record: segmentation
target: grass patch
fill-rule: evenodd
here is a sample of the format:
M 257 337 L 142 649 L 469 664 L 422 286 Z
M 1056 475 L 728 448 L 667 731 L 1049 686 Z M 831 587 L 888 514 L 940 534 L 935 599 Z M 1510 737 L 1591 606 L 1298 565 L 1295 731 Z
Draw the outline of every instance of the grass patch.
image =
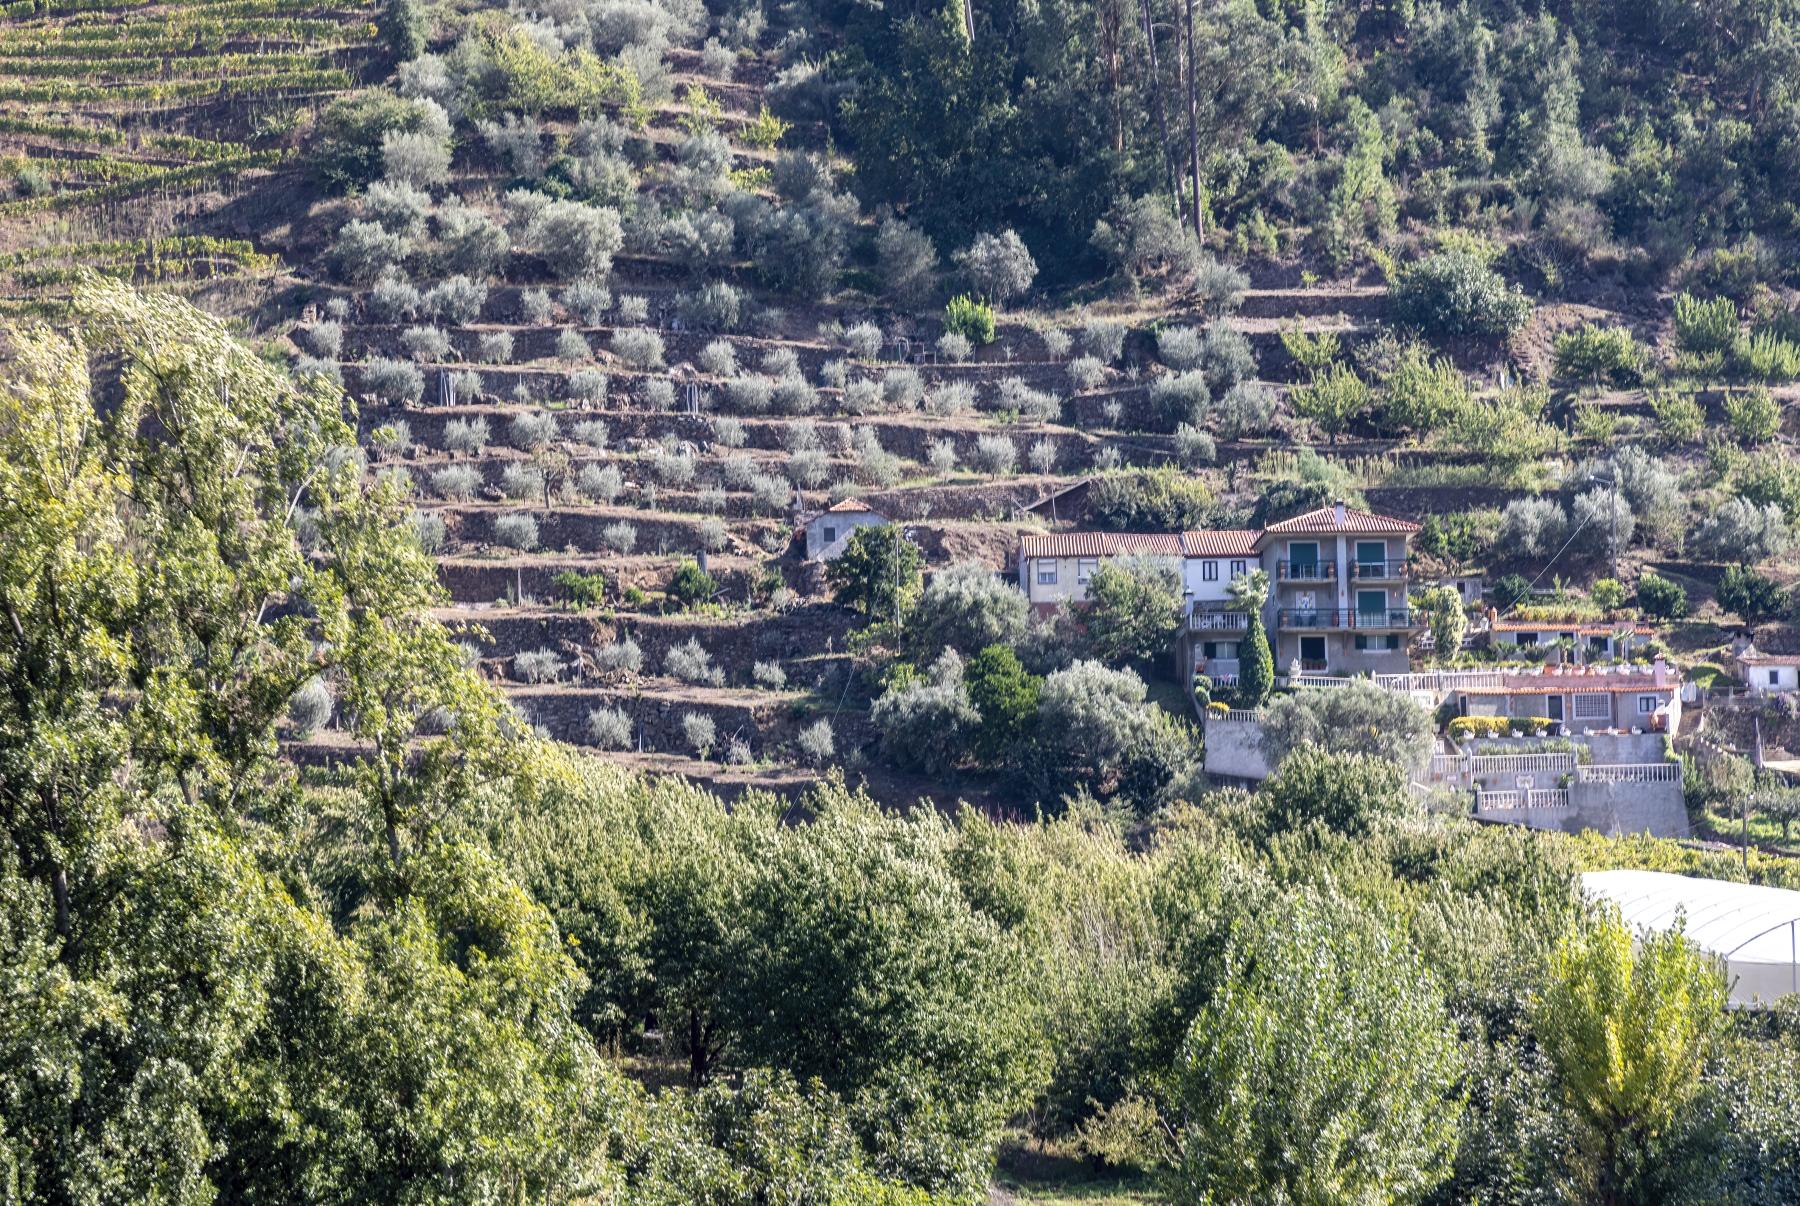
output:
M 1017 1203 L 1021 1206 L 1056 1206 L 1079 1203 L 1083 1206 L 1136 1206 L 1160 1200 L 1149 1177 L 1133 1169 L 1096 1168 L 1093 1161 L 1070 1156 L 1051 1144 L 1015 1136 L 1002 1143 L 993 1180 L 998 1193 L 990 1196 L 990 1203 Z

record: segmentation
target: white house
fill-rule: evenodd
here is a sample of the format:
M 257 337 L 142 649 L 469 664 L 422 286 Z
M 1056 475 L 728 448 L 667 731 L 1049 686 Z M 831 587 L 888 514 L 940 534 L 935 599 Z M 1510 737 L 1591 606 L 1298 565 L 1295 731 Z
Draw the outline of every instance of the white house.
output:
M 1751 644 L 1733 655 L 1739 677 L 1757 694 L 1788 692 L 1800 689 L 1800 655 L 1761 654 Z
M 891 521 L 860 500 L 852 498 L 841 501 L 826 510 L 804 518 L 808 560 L 833 560 L 842 555 L 849 537 L 860 527 L 885 525 Z

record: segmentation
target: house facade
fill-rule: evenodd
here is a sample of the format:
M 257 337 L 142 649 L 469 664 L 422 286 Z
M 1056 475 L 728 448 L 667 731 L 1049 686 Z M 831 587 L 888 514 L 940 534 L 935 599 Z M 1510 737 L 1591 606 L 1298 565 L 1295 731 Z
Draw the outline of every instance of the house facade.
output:
M 842 555 L 849 538 L 860 527 L 885 525 L 891 521 L 860 500 L 852 498 L 841 501 L 826 510 L 804 518 L 808 560 L 832 560 Z
M 1772 694 L 1800 690 L 1800 655 L 1777 655 L 1760 653 L 1751 644 L 1733 654 L 1732 663 L 1738 677 L 1756 694 Z
M 1611 622 L 1570 619 L 1559 621 L 1536 621 L 1505 619 L 1491 619 L 1487 626 L 1490 638 L 1496 644 L 1527 648 L 1545 646 L 1566 642 L 1573 651 L 1547 655 L 1546 661 L 1587 662 L 1622 660 L 1653 637 L 1654 631 L 1650 626 L 1632 621 Z
M 1425 614 L 1409 607 L 1407 561 L 1419 524 L 1349 509 L 1340 502 L 1260 530 L 1218 530 L 1163 534 L 1068 533 L 1020 538 L 1019 585 L 1035 608 L 1087 602 L 1086 582 L 1105 559 L 1127 553 L 1151 553 L 1168 558 L 1181 574 L 1186 622 L 1176 650 L 1192 672 L 1223 682 L 1236 681 L 1241 643 L 1247 633 L 1248 617 L 1230 608 L 1230 582 L 1260 569 L 1269 574 L 1270 590 L 1261 617 L 1269 635 L 1278 673 L 1297 661 L 1303 671 L 1316 674 L 1403 673 L 1409 668 L 1408 645 L 1426 626 Z
M 1408 555 L 1420 524 L 1354 510 L 1340 502 L 1269 526 L 1259 536 L 1256 545 L 1260 566 L 1269 573 L 1271 591 L 1264 613 L 1278 672 L 1297 663 L 1303 673 L 1339 676 L 1373 673 L 1404 673 L 1409 667 L 1408 648 L 1413 638 L 1427 627 L 1425 612 L 1411 608 L 1408 599 Z
M 1565 732 L 1579 734 L 1615 730 L 1673 734 L 1679 730 L 1681 710 L 1679 682 L 1660 657 L 1650 666 L 1546 666 L 1519 673 L 1502 673 L 1497 683 L 1462 687 L 1452 694 L 1460 712 L 1468 716 L 1542 718 L 1561 723 Z

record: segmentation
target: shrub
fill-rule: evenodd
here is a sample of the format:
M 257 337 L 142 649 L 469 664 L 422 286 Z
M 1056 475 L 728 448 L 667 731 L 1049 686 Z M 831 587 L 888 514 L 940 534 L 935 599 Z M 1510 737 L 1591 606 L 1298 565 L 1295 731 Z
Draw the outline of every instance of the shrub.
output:
M 602 532 L 602 541 L 609 548 L 622 555 L 629 555 L 635 548 L 638 534 L 636 526 L 626 521 L 618 521 L 606 526 Z
M 772 394 L 772 384 L 765 378 L 757 376 L 740 376 L 731 379 L 726 386 L 726 393 L 733 407 L 745 413 L 761 413 L 769 410 Z
M 966 295 L 960 295 L 953 298 L 946 306 L 943 319 L 945 332 L 961 336 L 974 345 L 985 345 L 993 342 L 996 336 L 995 327 L 995 317 L 993 308 Z
M 636 673 L 641 669 L 643 661 L 642 649 L 631 636 L 626 635 L 612 643 L 594 649 L 595 665 L 602 671 Z
M 719 589 L 717 581 L 691 560 L 683 560 L 672 578 L 667 592 L 668 597 L 688 607 L 709 600 Z
M 511 462 L 502 471 L 501 486 L 507 497 L 514 499 L 530 499 L 544 494 L 545 482 L 543 474 L 536 466 L 521 462 Z
M 640 383 L 639 394 L 647 408 L 659 412 L 667 412 L 674 409 L 676 400 L 674 384 L 669 379 L 652 377 L 643 379 Z
M 623 488 L 623 479 L 619 470 L 612 466 L 588 465 L 582 469 L 578 479 L 579 490 L 588 497 L 609 505 L 615 501 Z
M 665 656 L 664 669 L 671 676 L 690 683 L 708 683 L 712 685 L 721 685 L 723 681 L 723 671 L 712 664 L 712 657 L 694 636 L 686 641 L 671 647 Z
M 482 476 L 473 466 L 457 465 L 440 469 L 433 474 L 430 480 L 435 493 L 448 500 L 465 502 L 473 499 L 482 486 Z
M 641 368 L 660 368 L 664 362 L 664 344 L 659 334 L 646 328 L 631 328 L 616 331 L 611 338 L 611 350 L 628 364 Z
M 1736 346 L 1735 355 L 1745 375 L 1763 382 L 1786 382 L 1800 376 L 1800 347 L 1770 331 L 1762 331 L 1740 341 Z
M 535 684 L 553 682 L 559 679 L 565 664 L 556 652 L 546 647 L 534 652 L 521 652 L 515 655 L 513 662 L 514 674 L 523 682 Z
M 442 315 L 453 325 L 465 325 L 477 319 L 489 293 L 486 285 L 475 282 L 463 275 L 455 275 L 433 287 L 422 296 L 421 305 L 426 313 L 433 316 Z
M 1206 421 L 1211 399 L 1204 373 L 1197 371 L 1167 374 L 1157 378 L 1148 391 L 1150 410 L 1159 430 L 1172 431 L 1184 426 L 1196 428 Z
M 935 287 L 938 253 L 930 238 L 900 218 L 889 216 L 880 225 L 876 238 L 878 269 L 885 292 L 901 305 L 916 306 L 925 300 Z
M 722 552 L 728 545 L 728 531 L 721 519 L 707 518 L 699 526 L 699 540 L 702 548 L 709 552 Z M 699 505 L 702 510 L 715 511 L 722 510 L 725 504 L 725 493 L 716 486 L 710 486 L 699 492 Z
M 563 329 L 559 334 L 555 344 L 555 355 L 560 360 L 571 363 L 576 363 L 587 360 L 591 357 L 592 351 L 585 337 L 577 330 L 571 327 Z
M 363 207 L 365 214 L 388 231 L 416 241 L 424 234 L 424 225 L 431 203 L 429 194 L 403 181 L 380 181 L 371 185 L 364 196 Z
M 537 326 L 549 324 L 554 312 L 554 305 L 548 292 L 543 289 L 525 289 L 520 292 L 519 301 L 521 320 L 528 325 Z
M 1504 575 L 1498 579 L 1494 589 L 1495 599 L 1498 606 L 1503 611 L 1521 603 L 1529 601 L 1532 597 L 1532 587 L 1530 582 L 1521 575 L 1515 573 Z
M 908 411 L 917 409 L 924 395 L 924 385 L 918 373 L 911 367 L 892 368 L 883 376 L 881 384 L 883 397 L 889 405 L 899 410 Z
M 746 440 L 746 433 L 743 424 L 735 418 L 721 416 L 712 420 L 713 442 L 722 447 L 735 449 L 743 446 Z
M 1434 431 L 1464 409 L 1470 398 L 1469 386 L 1449 360 L 1430 361 L 1421 353 L 1404 355 L 1396 366 L 1382 380 L 1386 397 L 1382 407 L 1382 423 L 1390 430 L 1407 430 L 1422 434 Z
M 1723 297 L 1702 301 L 1685 292 L 1674 298 L 1673 313 L 1676 343 L 1681 351 L 1697 356 L 1729 353 L 1737 342 L 1739 326 L 1738 309 L 1731 299 Z
M 1568 533 L 1568 520 L 1562 508 L 1554 500 L 1546 498 L 1528 498 L 1511 500 L 1502 514 L 1497 537 L 1498 547 L 1514 555 L 1535 558 L 1547 558 L 1560 550 Z
M 945 331 L 936 342 L 936 348 L 939 354 L 952 363 L 964 363 L 974 354 L 974 346 L 968 337 L 956 331 Z
M 427 131 L 390 132 L 382 136 L 381 151 L 384 175 L 391 181 L 400 181 L 423 188 L 440 185 L 448 181 L 451 158 L 449 139 Z
M 468 420 L 449 420 L 443 427 L 445 448 L 451 451 L 477 453 L 488 441 L 490 434 L 489 426 L 485 417 L 478 417 Z
M 876 381 L 867 379 L 859 379 L 849 383 L 844 389 L 842 397 L 842 408 L 844 412 L 853 415 L 863 415 L 873 413 L 882 409 L 884 401 L 880 384 Z
M 594 369 L 582 369 L 571 373 L 566 380 L 565 391 L 567 397 L 595 405 L 604 405 L 607 399 L 610 382 L 606 374 Z M 604 440 L 604 424 L 599 425 Z
M 560 299 L 566 310 L 579 317 L 582 325 L 592 327 L 602 325 L 606 311 L 612 306 L 612 294 L 607 287 L 594 280 L 581 280 L 564 290 Z
M 511 240 L 505 229 L 477 210 L 446 202 L 437 211 L 439 238 L 447 267 L 477 280 L 484 280 L 502 268 L 510 255 Z
M 725 459 L 721 467 L 721 475 L 726 488 L 734 490 L 751 490 L 757 471 L 757 463 L 748 455 L 734 455 Z
M 353 220 L 340 229 L 333 253 L 343 279 L 355 282 L 373 281 L 411 255 L 412 242 L 401 234 L 390 234 L 378 223 Z
M 828 480 L 830 473 L 829 457 L 822 449 L 808 449 L 791 455 L 785 468 L 789 479 L 803 489 L 817 489 Z
M 513 357 L 514 347 L 513 335 L 506 332 L 483 333 L 477 340 L 477 353 L 480 360 L 485 363 L 496 364 L 510 363 Z
M 1646 615 L 1654 619 L 1669 620 L 1683 618 L 1688 612 L 1688 602 L 1684 588 L 1677 583 L 1647 571 L 1639 578 L 1636 595 L 1638 607 Z
M 1186 477 L 1169 467 L 1123 475 L 1115 475 L 1094 483 L 1089 492 L 1090 510 L 1098 527 L 1120 531 L 1185 531 L 1203 527 L 1214 503 L 1213 497 L 1203 481 Z
M 692 294 L 681 294 L 677 301 L 677 309 L 684 325 L 690 328 L 735 329 L 739 324 L 747 306 L 748 296 L 742 291 L 724 282 L 711 282 Z
M 526 229 L 524 242 L 543 259 L 555 275 L 564 280 L 601 278 L 611 271 L 612 257 L 622 244 L 623 236 L 617 213 L 613 210 L 593 207 L 574 201 L 553 201 L 539 212 Z
M 1297 416 L 1312 420 L 1323 431 L 1334 435 L 1369 406 L 1372 396 L 1369 387 L 1349 367 L 1336 363 L 1328 370 L 1316 376 L 1309 385 L 1297 387 L 1290 392 L 1289 405 Z
M 395 323 L 416 314 L 421 304 L 421 295 L 415 287 L 403 281 L 391 278 L 384 278 L 375 285 L 368 297 L 369 308 L 372 317 L 381 322 Z
M 952 417 L 974 406 L 976 402 L 976 389 L 972 383 L 965 381 L 943 382 L 934 389 L 925 401 L 925 408 L 930 414 L 941 417 Z
M 1557 335 L 1554 341 L 1554 361 L 1556 373 L 1566 379 L 1597 383 L 1604 379 L 1624 383 L 1635 380 L 1642 357 L 1641 350 L 1627 328 L 1603 328 L 1589 323 L 1576 332 Z
M 1177 426 L 1175 434 L 1176 455 L 1183 464 L 1189 467 L 1213 463 L 1217 456 L 1216 444 L 1212 436 L 1188 424 L 1183 423 Z
M 1067 333 L 1059 329 L 1053 328 L 1042 332 L 1040 336 L 1044 343 L 1046 352 L 1053 360 L 1060 359 L 1069 353 L 1072 343 L 1072 339 Z
M 780 513 L 792 499 L 792 490 L 787 480 L 778 476 L 757 473 L 752 475 L 751 486 L 755 508 L 773 514 Z
M 1095 319 L 1087 322 L 1081 331 L 1081 346 L 1087 355 L 1098 358 L 1102 364 L 1111 364 L 1122 356 L 1124 340 L 1128 330 L 1124 323 L 1114 320 Z
M 1389 760 L 1408 767 L 1417 765 L 1429 755 L 1433 728 L 1431 715 L 1407 696 L 1363 681 L 1340 689 L 1300 691 L 1277 697 L 1266 709 L 1258 747 L 1269 767 L 1279 767 L 1294 752 L 1309 748 Z
M 784 447 L 790 452 L 800 452 L 820 448 L 817 424 L 811 421 L 802 421 L 784 425 L 782 433 Z
M 298 740 L 305 741 L 329 721 L 334 702 L 322 678 L 313 677 L 290 698 L 287 713 Z
M 428 120 L 428 113 L 416 102 L 400 98 L 386 89 L 370 89 L 339 97 L 328 106 L 320 116 L 308 156 L 310 168 L 326 185 L 339 192 L 375 181 L 383 172 L 383 136 L 389 132 L 417 130 Z
M 672 488 L 678 488 L 691 484 L 695 475 L 694 461 L 691 457 L 683 455 L 661 455 L 654 460 L 654 469 L 658 479 L 663 484 Z
M 873 360 L 878 358 L 884 345 L 885 341 L 880 328 L 873 323 L 864 321 L 849 328 L 844 334 L 844 344 L 854 357 L 863 360 Z
M 787 675 L 779 663 L 770 661 L 756 661 L 752 670 L 752 678 L 756 685 L 766 690 L 779 691 L 786 687 Z
M 1202 354 L 1203 361 L 1209 382 L 1216 389 L 1228 388 L 1253 375 L 1257 367 L 1254 355 L 1247 337 L 1228 322 L 1218 321 L 1210 325 L 1206 332 Z
M 978 470 L 993 478 L 1011 473 L 1017 463 L 1017 449 L 1012 440 L 1004 436 L 994 435 L 982 435 L 977 438 L 973 461 Z
M 1431 256 L 1400 271 L 1389 291 L 1389 309 L 1396 322 L 1434 336 L 1508 336 L 1525 325 L 1531 315 L 1531 302 L 1515 287 L 1511 287 L 1480 258 L 1466 251 L 1444 251 Z
M 682 726 L 684 737 L 689 746 L 696 752 L 701 761 L 705 761 L 716 742 L 716 728 L 714 720 L 710 716 L 700 713 L 688 712 L 683 717 Z
M 1200 333 L 1189 327 L 1170 326 L 1157 335 L 1157 354 L 1164 364 L 1178 372 L 1185 372 L 1200 367 L 1203 361 L 1204 348 Z
M 361 377 L 364 390 L 390 404 L 414 403 L 422 396 L 424 385 L 423 376 L 415 366 L 400 361 L 375 356 L 362 366 Z
M 1194 286 L 1195 292 L 1213 306 L 1214 315 L 1221 315 L 1235 311 L 1241 304 L 1249 283 L 1248 277 L 1237 268 L 1209 259 L 1197 271 Z
M 340 323 L 333 321 L 322 321 L 304 329 L 304 336 L 307 344 L 317 356 L 331 360 L 337 359 L 341 352 L 343 328 Z
M 814 765 L 821 765 L 835 753 L 835 743 L 830 720 L 826 718 L 821 718 L 813 724 L 803 729 L 797 736 L 796 745 L 803 756 Z
M 704 372 L 718 377 L 729 378 L 736 376 L 737 370 L 734 345 L 728 340 L 720 339 L 708 343 L 695 357 L 696 364 Z
M 495 517 L 492 528 L 494 542 L 524 552 L 532 551 L 538 544 L 538 531 L 535 519 L 529 512 L 518 512 Z
M 1781 508 L 1773 503 L 1758 506 L 1740 497 L 1729 500 L 1706 517 L 1695 534 L 1694 543 L 1697 550 L 1714 561 L 1753 565 L 1781 556 L 1792 545 L 1791 536 Z
M 483 392 L 483 379 L 478 372 L 471 370 L 464 370 L 449 374 L 454 398 L 457 402 L 470 402 L 479 401 Z
M 1628 547 L 1636 526 L 1636 518 L 1627 499 L 1621 495 L 1617 500 L 1615 517 L 1613 491 L 1604 487 L 1597 487 L 1575 498 L 1571 510 L 1571 524 L 1581 530 L 1575 544 L 1582 550 L 1597 555 L 1612 551 L 1621 552 Z M 1617 548 L 1612 547 L 1615 519 Z
M 591 711 L 588 718 L 588 731 L 595 745 L 608 750 L 626 749 L 631 745 L 634 724 L 624 711 L 616 708 L 605 708 Z
M 1084 355 L 1069 362 L 1066 371 L 1073 387 L 1079 392 L 1087 392 L 1095 389 L 1105 380 L 1106 370 L 1100 359 L 1092 355 Z
M 442 330 L 430 326 L 409 328 L 401 334 L 401 343 L 414 361 L 422 363 L 445 360 L 451 352 L 451 342 Z
M 537 411 L 520 413 L 513 418 L 509 430 L 511 440 L 515 447 L 528 451 L 546 447 L 561 438 L 560 426 L 555 415 L 548 412 Z
M 583 609 L 603 603 L 606 581 L 604 575 L 598 572 L 584 573 L 573 570 L 562 570 L 551 581 L 573 605 Z
M 941 477 L 948 477 L 955 470 L 958 460 L 955 443 L 953 439 L 945 438 L 933 442 L 928 449 L 927 460 L 932 469 Z
M 618 312 L 620 320 L 627 323 L 640 324 L 648 320 L 648 300 L 640 295 L 621 295 L 618 299 Z
M 292 374 L 298 378 L 319 377 L 328 379 L 341 387 L 343 379 L 340 366 L 336 361 L 301 355 L 296 358 L 291 367 Z
M 812 413 L 818 409 L 819 397 L 816 389 L 802 377 L 788 376 L 777 381 L 771 393 L 771 403 L 774 409 L 781 413 L 801 415 Z
M 1765 443 L 1774 439 L 1779 430 L 1780 407 L 1768 390 L 1760 385 L 1727 397 L 1724 407 L 1729 424 L 1738 438 L 1751 443 Z
M 952 256 L 979 295 L 997 303 L 1002 303 L 1027 291 L 1038 272 L 1036 263 L 1016 233 L 1009 229 L 998 235 L 984 233 L 978 236 L 970 247 Z

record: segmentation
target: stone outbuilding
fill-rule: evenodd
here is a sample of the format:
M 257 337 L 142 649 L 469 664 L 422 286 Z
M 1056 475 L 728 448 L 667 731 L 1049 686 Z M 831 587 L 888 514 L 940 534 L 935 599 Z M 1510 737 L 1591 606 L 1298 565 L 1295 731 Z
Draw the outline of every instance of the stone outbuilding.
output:
M 849 498 L 835 504 L 824 511 L 803 516 L 802 521 L 806 534 L 806 558 L 812 561 L 834 560 L 841 556 L 851 535 L 860 527 L 886 525 L 891 521 L 859 499 Z

